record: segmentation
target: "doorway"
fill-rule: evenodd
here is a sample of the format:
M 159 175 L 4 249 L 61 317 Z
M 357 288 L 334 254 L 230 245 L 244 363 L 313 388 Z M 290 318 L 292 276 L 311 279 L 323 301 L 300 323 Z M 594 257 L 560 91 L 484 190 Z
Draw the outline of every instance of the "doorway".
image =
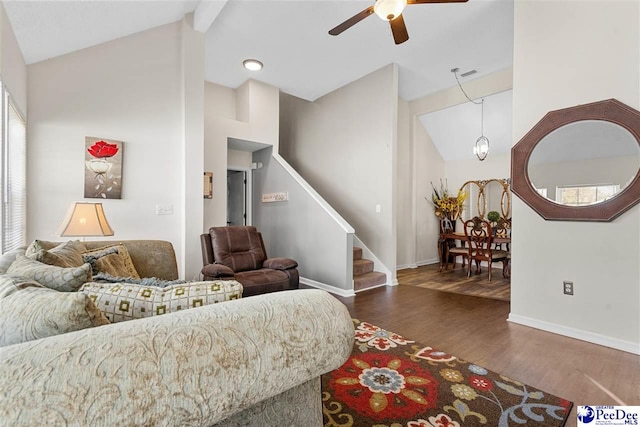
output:
M 250 212 L 250 183 L 249 176 L 250 170 L 227 169 L 227 225 L 232 226 L 242 226 L 251 224 L 249 212 Z

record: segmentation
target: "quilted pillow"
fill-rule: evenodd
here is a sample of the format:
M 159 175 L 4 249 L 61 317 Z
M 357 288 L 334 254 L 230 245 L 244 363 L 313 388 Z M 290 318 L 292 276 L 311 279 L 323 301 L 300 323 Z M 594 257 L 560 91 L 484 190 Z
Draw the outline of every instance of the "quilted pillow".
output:
M 40 284 L 52 289 L 60 291 L 71 292 L 77 291 L 84 283 L 89 282 L 92 280 L 91 267 L 88 263 L 78 267 L 64 268 L 45 264 L 31 259 L 23 255 L 17 255 L 15 260 L 7 270 L 7 273 L 17 276 L 22 276 L 34 280 Z
M 9 267 L 15 260 L 18 255 L 25 255 L 26 246 L 24 246 L 19 248 L 11 250 L 2 254 L 0 257 L 0 273 L 5 273 Z
M 79 290 L 91 298 L 97 306 L 111 322 L 117 322 L 160 315 L 200 306 L 242 298 L 242 285 L 233 279 L 229 281 L 216 281 L 194 282 L 174 285 L 162 288 L 157 287 L 123 283 L 87 283 Z
M 49 262 L 40 260 L 44 259 L 41 254 L 41 259 L 33 258 L 39 261 L 52 265 L 56 265 L 60 267 L 78 267 L 84 264 L 82 253 L 87 249 L 84 243 L 77 240 L 64 242 L 59 244 L 52 242 L 38 240 L 34 240 L 28 247 L 26 251 L 26 256 L 33 257 L 40 251 L 44 251 L 46 255 L 51 254 L 56 257 L 49 258 Z M 57 264 L 52 264 L 53 262 L 57 262 Z M 62 260 L 63 262 L 57 261 Z
M 134 266 L 127 249 L 123 244 L 118 244 L 95 249 L 96 250 L 87 251 L 82 254 L 84 262 L 91 264 L 93 274 L 104 273 L 112 276 L 139 279 L 140 277 Z
M 0 346 L 9 345 L 101 325 L 110 323 L 89 297 L 82 293 L 57 292 L 28 279 L 2 274 L 0 278 L 0 340 Z

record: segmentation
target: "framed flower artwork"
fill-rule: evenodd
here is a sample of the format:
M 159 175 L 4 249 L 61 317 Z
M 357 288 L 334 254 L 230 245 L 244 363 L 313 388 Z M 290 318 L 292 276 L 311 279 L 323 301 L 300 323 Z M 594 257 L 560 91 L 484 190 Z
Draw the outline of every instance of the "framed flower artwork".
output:
M 121 199 L 122 181 L 122 162 L 123 142 L 92 137 L 85 137 L 85 171 L 84 198 L 117 199 Z

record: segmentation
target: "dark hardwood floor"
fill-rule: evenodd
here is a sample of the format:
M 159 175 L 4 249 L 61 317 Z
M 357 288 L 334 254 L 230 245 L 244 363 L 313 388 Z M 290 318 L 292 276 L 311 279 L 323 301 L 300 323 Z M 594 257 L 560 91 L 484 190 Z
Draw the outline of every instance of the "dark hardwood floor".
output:
M 506 320 L 510 309 L 508 302 L 444 292 L 404 285 L 399 275 L 400 286 L 377 288 L 362 292 L 353 297 L 338 297 L 347 307 L 353 317 L 369 322 L 418 342 L 444 351 L 540 389 L 572 401 L 576 405 L 619 405 L 623 402 L 628 405 L 640 405 L 640 356 L 511 323 Z M 566 426 L 572 427 L 577 425 L 575 405 Z

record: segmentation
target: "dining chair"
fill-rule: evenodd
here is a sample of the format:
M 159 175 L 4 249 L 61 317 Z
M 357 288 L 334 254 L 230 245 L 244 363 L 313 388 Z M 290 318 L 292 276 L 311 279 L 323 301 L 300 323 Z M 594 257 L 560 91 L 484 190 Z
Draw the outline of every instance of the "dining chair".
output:
M 493 235 L 497 238 L 510 238 L 511 234 L 511 219 L 503 218 L 502 217 L 497 221 L 496 225 L 493 229 Z M 494 249 L 504 249 L 509 252 L 510 248 L 510 243 L 496 243 L 494 240 Z M 503 248 L 502 245 L 506 246 Z
M 489 222 L 478 217 L 474 217 L 464 223 L 464 229 L 467 240 L 468 248 L 468 255 L 469 263 L 467 276 L 471 277 L 471 260 L 475 261 L 476 267 L 476 274 L 481 273 L 481 262 L 484 261 L 488 263 L 488 277 L 490 282 L 492 277 L 492 263 L 498 261 L 507 262 L 507 251 L 498 249 L 492 249 L 492 228 Z
M 495 238 L 511 238 L 511 228 L 512 224 L 511 219 L 504 218 L 500 218 L 496 225 L 494 234 Z M 497 250 L 505 249 L 507 253 L 506 259 L 503 262 L 503 276 L 506 278 L 510 278 L 511 274 L 511 262 L 510 243 L 494 243 L 494 249 L 499 249 Z
M 455 269 L 456 261 L 456 257 L 462 257 L 462 267 L 464 268 L 466 264 L 466 260 L 468 253 L 468 248 L 466 247 L 464 242 L 462 242 L 462 246 L 456 246 L 456 239 L 447 239 L 441 236 L 455 232 L 455 223 L 445 218 L 440 220 L 440 227 L 441 237 L 444 247 L 444 260 L 445 270 L 449 269 L 448 268 L 450 257 L 453 257 L 453 269 Z

